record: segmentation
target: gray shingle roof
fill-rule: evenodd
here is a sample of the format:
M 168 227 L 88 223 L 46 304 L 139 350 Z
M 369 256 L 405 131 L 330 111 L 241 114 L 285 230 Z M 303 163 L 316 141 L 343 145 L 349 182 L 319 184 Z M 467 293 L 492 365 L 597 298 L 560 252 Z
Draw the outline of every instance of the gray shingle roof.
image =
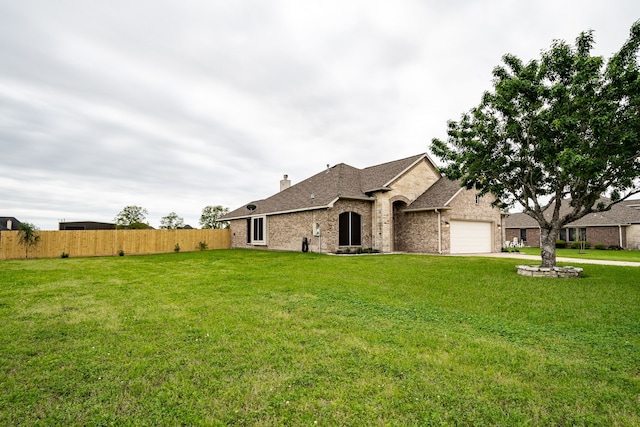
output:
M 460 182 L 450 180 L 446 177 L 442 177 L 437 181 L 405 209 L 405 211 L 430 210 L 438 208 L 445 208 L 447 204 L 461 189 Z
M 8 221 L 11 221 L 11 230 L 18 230 L 21 224 L 21 222 L 14 217 L 0 217 L 0 231 L 7 231 L 10 229 L 7 227 Z
M 258 215 L 300 211 L 327 207 L 339 198 L 374 200 L 368 193 L 373 190 L 380 190 L 389 184 L 405 171 L 417 162 L 429 157 L 425 153 L 361 169 L 356 168 L 343 163 L 338 164 L 306 179 L 268 198 L 247 203 L 220 218 L 226 220 L 243 218 L 253 215 Z M 250 205 L 255 205 L 255 210 L 251 211 L 246 207 Z
M 609 211 L 592 213 L 567 225 L 572 226 L 579 227 L 596 226 L 612 226 L 634 224 L 640 224 L 640 209 L 633 209 L 633 205 L 639 204 L 640 200 L 627 200 L 613 205 Z M 526 214 L 522 213 L 509 214 L 505 219 L 505 228 L 534 228 L 538 227 L 538 222 Z M 568 199 L 562 205 L 560 214 L 563 215 L 571 209 Z

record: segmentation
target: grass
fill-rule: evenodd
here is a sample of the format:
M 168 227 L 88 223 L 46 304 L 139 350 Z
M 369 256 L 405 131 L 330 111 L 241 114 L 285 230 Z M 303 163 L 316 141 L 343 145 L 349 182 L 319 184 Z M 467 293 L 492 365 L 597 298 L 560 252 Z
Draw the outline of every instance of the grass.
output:
M 584 279 L 541 279 L 516 276 L 513 260 L 408 255 L 340 257 L 313 254 L 228 250 L 131 257 L 50 259 L 0 262 L 0 425 L 567 425 L 640 426 L 640 284 L 636 268 L 589 265 Z
M 583 252 L 579 249 L 556 249 L 556 257 L 587 259 L 633 262 L 640 262 L 640 251 L 636 250 L 608 250 L 586 249 Z M 520 253 L 539 256 L 541 249 L 533 247 L 526 247 L 522 248 L 519 248 Z

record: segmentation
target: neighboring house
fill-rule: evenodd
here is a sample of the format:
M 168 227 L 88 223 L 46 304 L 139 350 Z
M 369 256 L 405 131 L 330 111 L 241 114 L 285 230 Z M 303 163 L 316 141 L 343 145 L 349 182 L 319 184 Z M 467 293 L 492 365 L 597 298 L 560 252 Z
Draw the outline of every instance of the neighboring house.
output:
M 334 252 L 341 250 L 373 249 L 383 252 L 444 253 L 467 253 L 498 252 L 501 246 L 501 215 L 499 209 L 490 205 L 494 200 L 492 196 L 478 197 L 475 191 L 463 189 L 459 184 L 442 176 L 426 153 L 362 169 L 340 163 L 292 186 L 286 174 L 280 184 L 281 191 L 265 199 L 251 202 L 221 217 L 225 221 L 229 221 L 232 235 L 232 247 L 298 251 L 303 249 L 303 239 L 307 242 L 309 251 Z
M 59 230 L 104 230 L 115 229 L 115 224 L 111 223 L 98 222 L 92 221 L 80 221 L 76 222 L 59 222 Z
M 0 231 L 18 230 L 21 224 L 21 222 L 14 217 L 0 217 Z
M 607 246 L 619 246 L 625 249 L 640 249 L 640 200 L 626 200 L 612 206 L 609 211 L 588 214 L 584 217 L 565 226 L 559 234 L 558 239 L 563 240 L 569 243 L 584 241 L 588 242 L 593 246 L 597 244 L 603 244 Z M 540 247 L 540 229 L 537 222 L 529 216 L 523 213 L 515 213 L 507 216 L 504 221 L 505 229 L 505 239 L 509 242 L 518 241 L 527 246 Z M 561 214 L 570 208 L 568 201 L 561 207 Z

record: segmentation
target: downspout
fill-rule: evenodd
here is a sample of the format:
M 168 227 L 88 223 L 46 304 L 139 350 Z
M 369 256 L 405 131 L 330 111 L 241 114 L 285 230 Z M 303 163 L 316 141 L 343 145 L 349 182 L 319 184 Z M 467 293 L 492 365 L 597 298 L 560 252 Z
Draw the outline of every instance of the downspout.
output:
M 437 209 L 435 209 L 435 211 L 438 215 L 438 253 L 442 255 L 442 237 L 441 218 L 441 212 Z
M 622 249 L 623 245 L 622 228 L 620 224 L 618 225 L 619 229 L 619 245 Z

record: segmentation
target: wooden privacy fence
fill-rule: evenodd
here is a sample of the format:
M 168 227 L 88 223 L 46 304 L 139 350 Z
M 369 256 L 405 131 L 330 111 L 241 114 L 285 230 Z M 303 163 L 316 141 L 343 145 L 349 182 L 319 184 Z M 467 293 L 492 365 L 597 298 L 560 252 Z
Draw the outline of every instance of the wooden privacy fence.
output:
M 226 249 L 231 247 L 230 229 L 181 229 L 179 230 L 76 230 L 54 231 L 38 231 L 40 239 L 37 245 L 28 248 L 28 258 L 44 258 L 61 257 L 63 252 L 71 257 L 114 256 L 123 251 L 125 255 L 161 253 L 173 252 L 178 244 L 181 251 L 193 251 L 201 249 L 201 243 L 206 244 L 207 249 Z M 19 244 L 19 231 L 1 231 L 0 236 L 0 259 L 14 259 L 25 258 L 25 247 Z

